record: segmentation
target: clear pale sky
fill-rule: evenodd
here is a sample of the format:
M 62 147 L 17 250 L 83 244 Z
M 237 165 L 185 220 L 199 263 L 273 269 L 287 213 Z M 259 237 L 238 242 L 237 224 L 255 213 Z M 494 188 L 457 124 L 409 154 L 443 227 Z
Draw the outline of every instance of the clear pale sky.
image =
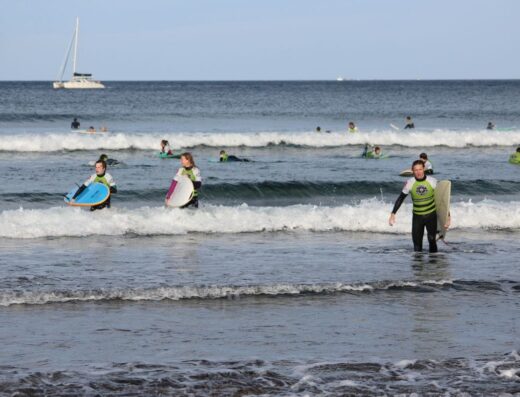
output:
M 117 0 L 0 0 L 0 80 L 53 80 L 57 75 L 73 32 L 76 15 L 80 17 L 79 72 L 89 72 L 102 80 L 329 80 L 339 76 L 356 79 L 391 79 L 520 78 L 520 0 L 212 0 L 149 0 L 145 1 Z

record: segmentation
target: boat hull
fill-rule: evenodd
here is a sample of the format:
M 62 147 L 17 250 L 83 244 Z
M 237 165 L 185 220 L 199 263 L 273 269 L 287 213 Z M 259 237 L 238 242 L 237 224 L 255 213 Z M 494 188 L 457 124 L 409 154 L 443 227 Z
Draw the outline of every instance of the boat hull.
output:
M 58 89 L 102 89 L 106 87 L 100 82 L 92 80 L 83 79 L 79 80 L 74 80 L 63 82 L 53 82 L 53 88 Z

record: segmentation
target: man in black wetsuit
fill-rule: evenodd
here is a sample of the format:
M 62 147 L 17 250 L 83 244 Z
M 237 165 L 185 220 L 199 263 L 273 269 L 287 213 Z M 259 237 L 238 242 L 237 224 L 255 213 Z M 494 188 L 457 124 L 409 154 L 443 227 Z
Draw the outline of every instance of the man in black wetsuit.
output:
M 75 117 L 71 124 L 71 129 L 79 129 L 80 125 L 80 123 L 78 119 L 76 118 Z
M 390 226 L 394 226 L 396 214 L 408 194 L 411 194 L 413 205 L 412 236 L 414 247 L 414 251 L 421 252 L 423 243 L 424 229 L 426 227 L 429 246 L 429 252 L 433 253 L 437 252 L 436 234 L 437 234 L 437 219 L 435 197 L 435 189 L 437 184 L 437 180 L 430 176 L 425 175 L 425 167 L 422 160 L 415 160 L 412 165 L 412 169 L 414 176 L 407 181 L 400 195 L 397 199 L 389 219 Z M 449 227 L 451 220 L 449 216 L 445 228 Z

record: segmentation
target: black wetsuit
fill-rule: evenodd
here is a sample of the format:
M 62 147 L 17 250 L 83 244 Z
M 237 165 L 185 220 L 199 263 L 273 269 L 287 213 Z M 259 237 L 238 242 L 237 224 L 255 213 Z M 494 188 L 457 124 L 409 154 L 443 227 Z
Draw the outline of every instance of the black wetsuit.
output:
M 78 120 L 74 120 L 71 124 L 71 129 L 79 129 L 80 126 L 80 122 Z
M 433 194 L 437 182 L 434 178 L 425 176 L 421 181 L 414 178 L 409 179 L 395 203 L 392 212 L 395 215 L 409 193 L 411 193 L 414 203 L 414 207 L 412 223 L 412 238 L 414 246 L 414 251 L 421 252 L 423 248 L 424 229 L 426 228 L 427 232 L 427 237 L 429 244 L 429 252 L 434 253 L 438 251 L 436 240 L 437 228 L 437 215 L 435 209 L 435 202 Z

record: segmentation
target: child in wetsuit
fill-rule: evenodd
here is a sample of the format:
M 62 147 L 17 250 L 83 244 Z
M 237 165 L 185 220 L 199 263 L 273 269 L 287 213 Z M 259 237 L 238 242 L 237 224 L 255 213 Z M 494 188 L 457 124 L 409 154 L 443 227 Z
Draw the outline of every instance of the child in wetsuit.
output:
M 243 158 L 239 158 L 236 156 L 232 155 L 228 155 L 225 150 L 221 150 L 220 152 L 219 161 L 222 162 L 248 162 L 251 160 Z
M 95 173 L 81 185 L 72 198 L 71 201 L 72 202 L 92 183 L 101 183 L 105 185 L 110 189 L 110 193 L 117 193 L 117 188 L 115 183 L 111 175 L 106 172 L 107 166 L 106 162 L 102 160 L 98 160 L 95 164 Z M 110 195 L 109 198 L 104 202 L 98 205 L 90 207 L 90 211 L 93 211 L 105 208 L 110 208 Z
M 184 175 L 188 177 L 192 182 L 194 187 L 194 191 L 192 199 L 188 203 L 180 208 L 185 208 L 189 207 L 198 208 L 198 203 L 199 189 L 201 188 L 202 182 L 200 171 L 196 166 L 193 157 L 191 153 L 185 152 L 180 156 L 181 166 L 172 181 L 171 185 L 168 191 L 166 197 L 165 202 L 166 206 L 174 190 L 178 180 L 180 176 Z
M 164 154 L 169 155 L 167 156 L 173 155 L 173 153 L 170 147 L 170 145 L 168 141 L 166 140 L 161 140 L 161 153 Z

